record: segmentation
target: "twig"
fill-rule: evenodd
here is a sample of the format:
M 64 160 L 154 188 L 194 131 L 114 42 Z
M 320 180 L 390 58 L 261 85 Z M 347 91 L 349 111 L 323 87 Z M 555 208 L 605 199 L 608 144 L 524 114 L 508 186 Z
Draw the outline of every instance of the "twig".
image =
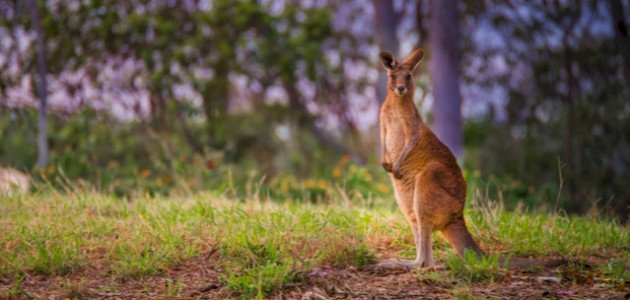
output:
M 216 283 L 212 283 L 197 290 L 192 292 L 190 295 L 193 296 L 197 296 L 208 292 L 214 289 L 216 289 L 220 287 L 220 285 Z
M 101 292 L 91 291 L 90 294 L 105 298 L 123 297 L 125 295 L 122 293 L 117 293 L 113 292 L 111 293 Z
M 214 246 L 210 251 L 205 257 L 205 260 L 208 261 L 209 261 L 214 254 L 218 251 L 218 246 Z
M 561 196 L 563 185 L 564 180 L 562 174 L 562 168 L 563 166 L 561 162 L 559 157 L 557 158 L 558 162 L 559 180 L 559 185 L 557 197 L 554 209 L 554 212 L 557 212 L 558 207 L 560 198 Z

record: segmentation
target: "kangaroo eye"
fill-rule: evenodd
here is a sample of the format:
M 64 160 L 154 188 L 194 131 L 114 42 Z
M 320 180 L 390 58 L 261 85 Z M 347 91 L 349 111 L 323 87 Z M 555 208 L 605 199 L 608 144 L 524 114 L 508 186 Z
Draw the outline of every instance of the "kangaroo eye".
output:
M 390 78 L 395 79 L 396 77 L 396 75 L 395 74 L 391 74 L 390 77 Z
M 411 75 L 406 75 L 406 79 L 408 82 L 411 78 Z

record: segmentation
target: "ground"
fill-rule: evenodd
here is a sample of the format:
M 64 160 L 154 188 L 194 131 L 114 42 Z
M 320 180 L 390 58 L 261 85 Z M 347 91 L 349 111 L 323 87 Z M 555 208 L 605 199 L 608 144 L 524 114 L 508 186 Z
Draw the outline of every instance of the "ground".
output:
M 449 299 L 453 298 L 552 299 L 628 299 L 628 285 L 624 288 L 617 288 L 599 278 L 591 278 L 582 283 L 571 282 L 561 276 L 557 276 L 558 269 L 546 270 L 532 274 L 514 271 L 495 282 L 468 283 L 455 280 L 445 280 L 449 271 L 439 271 L 422 274 L 423 270 L 382 270 L 371 268 L 358 269 L 351 268 L 317 268 L 310 272 L 304 282 L 293 284 L 268 296 L 269 299 Z M 116 280 L 108 277 L 79 275 L 67 277 L 39 275 L 30 275 L 20 284 L 25 293 L 15 298 L 27 298 L 26 295 L 38 299 L 88 298 L 111 299 L 171 298 L 184 299 L 220 299 L 239 298 L 239 294 L 223 286 L 219 279 L 222 271 L 217 266 L 217 259 L 200 257 L 177 265 L 161 274 L 135 280 Z M 11 282 L 2 282 L 2 286 L 7 287 Z
M 626 299 L 630 296 L 629 267 L 630 234 L 628 227 L 613 222 L 545 213 L 509 213 L 493 208 L 491 204 L 475 205 L 466 212 L 472 233 L 486 251 L 493 254 L 485 259 L 457 258 L 436 232 L 436 259 L 447 268 L 438 271 L 381 267 L 379 261 L 401 257 L 412 258 L 413 252 L 411 233 L 395 205 L 339 203 L 315 204 L 266 202 L 256 198 L 237 200 L 214 194 L 199 194 L 165 197 L 140 196 L 129 199 L 121 199 L 97 193 L 81 191 L 0 197 L 0 298 L 91 298 L 114 299 L 150 298 L 199 299 L 250 298 L 283 299 L 463 299 L 476 298 L 585 299 Z M 499 262 L 499 256 L 532 257 L 539 261 L 557 260 L 563 263 L 553 267 L 536 267 L 517 270 L 504 268 Z

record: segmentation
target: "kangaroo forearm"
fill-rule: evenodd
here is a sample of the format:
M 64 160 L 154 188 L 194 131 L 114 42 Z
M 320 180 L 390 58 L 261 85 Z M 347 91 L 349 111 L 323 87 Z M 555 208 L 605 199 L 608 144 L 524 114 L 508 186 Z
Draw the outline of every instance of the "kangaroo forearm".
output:
M 386 142 L 387 140 L 387 129 L 385 125 L 381 121 L 380 140 L 381 144 L 381 148 L 380 159 L 381 163 L 385 162 L 389 162 L 388 159 L 388 151 Z
M 381 146 L 381 163 L 387 163 L 390 161 L 386 158 L 388 157 L 387 153 L 387 149 L 384 145 L 382 148 Z
M 388 156 L 386 147 L 381 147 L 380 160 L 382 162 L 388 162 Z
M 402 164 L 406 159 L 409 154 L 409 151 L 405 151 L 405 149 L 403 149 L 403 151 L 399 157 L 396 160 L 393 165 L 393 166 L 395 170 L 399 169 Z
M 383 144 L 383 145 L 381 148 L 381 154 L 380 161 L 381 165 L 387 173 L 388 172 L 392 172 L 392 165 L 389 159 L 389 155 L 388 154 L 387 149 L 385 146 L 385 144 Z

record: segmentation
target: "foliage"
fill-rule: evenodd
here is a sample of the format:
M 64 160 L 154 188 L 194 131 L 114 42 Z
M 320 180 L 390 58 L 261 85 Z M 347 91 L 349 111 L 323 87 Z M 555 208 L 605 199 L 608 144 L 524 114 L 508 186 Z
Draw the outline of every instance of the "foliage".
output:
M 232 89 L 246 90 L 247 97 L 254 98 L 249 104 L 248 115 L 257 113 L 267 129 L 284 125 L 307 132 L 321 142 L 335 144 L 334 139 L 313 124 L 324 117 L 306 106 L 313 105 L 330 112 L 346 126 L 356 126 L 347 112 L 331 108 L 351 106 L 342 95 L 346 93 L 360 93 L 365 88 L 366 76 L 362 75 L 346 82 L 345 65 L 339 60 L 351 55 L 358 64 L 365 64 L 365 54 L 354 49 L 355 37 L 338 26 L 334 31 L 331 8 L 337 7 L 333 2 L 326 6 L 301 3 L 285 3 L 281 6 L 253 1 L 234 1 L 219 0 L 206 3 L 143 1 L 134 4 L 96 1 L 72 1 L 66 4 L 44 1 L 39 4 L 47 40 L 46 44 L 48 72 L 55 79 L 51 86 L 52 109 L 73 112 L 88 107 L 116 114 L 116 107 L 123 106 L 126 114 L 131 113 L 137 118 L 150 119 L 151 127 L 157 131 L 172 130 L 171 119 L 183 125 L 202 119 L 203 132 L 196 134 L 187 133 L 187 140 L 196 151 L 226 151 L 228 159 L 237 160 L 243 157 L 244 148 L 255 145 L 260 151 L 267 151 L 269 143 L 264 132 L 253 131 L 229 110 Z M 22 3 L 8 3 L 0 13 L 8 16 L 2 20 L 7 30 L 0 33 L 12 42 L 2 52 L 3 56 L 15 58 L 0 66 L 0 77 L 3 81 L 0 99 L 20 108 L 34 102 L 27 87 L 18 98 L 10 90 L 32 82 L 27 72 L 32 64 L 32 52 L 17 46 L 23 43 L 28 45 L 28 39 L 22 40 L 15 33 L 31 30 L 29 17 L 21 13 Z M 282 89 L 291 97 L 288 101 L 278 101 L 279 96 L 268 91 Z M 319 92 L 309 97 L 301 87 L 309 84 Z M 338 60 L 321 55 L 326 51 L 339 54 Z M 191 118 L 189 104 L 193 105 L 197 120 Z M 234 84 L 234 78 L 242 79 L 239 87 Z M 297 132 L 294 136 L 298 140 L 304 132 Z M 337 144 L 337 153 L 346 148 Z
M 34 180 L 40 185 L 64 188 L 77 184 L 122 196 L 134 195 L 138 190 L 151 195 L 210 190 L 219 191 L 236 197 L 243 198 L 254 193 L 260 197 L 280 201 L 326 202 L 340 195 L 349 201 L 361 201 L 367 203 L 373 198 L 391 195 L 391 188 L 385 173 L 374 162 L 364 167 L 346 156 L 342 156 L 335 162 L 313 166 L 308 162 L 324 159 L 327 150 L 314 147 L 308 157 L 293 152 L 287 160 L 274 163 L 257 156 L 247 156 L 237 164 L 230 163 L 230 153 L 217 151 L 201 154 L 194 151 L 182 135 L 171 132 L 155 132 L 149 124 L 142 122 L 122 123 L 105 115 L 87 110 L 67 117 L 52 116 L 50 121 L 51 133 L 51 165 L 44 169 L 33 169 Z M 556 208 L 551 205 L 557 198 L 556 184 L 536 187 L 506 176 L 484 178 L 479 171 L 464 171 L 469 187 L 469 199 L 479 196 L 494 198 L 508 209 L 538 208 L 542 210 Z M 6 162 L 11 161 L 13 167 L 28 170 L 36 154 L 28 137 L 20 133 L 34 127 L 36 120 L 35 112 L 26 110 L 5 110 L 0 121 L 0 158 Z M 203 127 L 197 127 L 196 132 L 203 133 Z
M 167 194 L 173 191 L 217 190 L 241 197 L 254 191 L 262 196 L 277 200 L 300 199 L 309 202 L 324 202 L 342 191 L 354 191 L 364 198 L 373 195 L 383 196 L 391 191 L 384 173 L 357 165 L 345 155 L 336 163 L 318 170 L 307 164 L 305 158 L 295 154 L 291 160 L 294 173 L 312 174 L 312 178 L 301 178 L 286 172 L 277 172 L 285 163 L 275 168 L 264 162 L 258 163 L 255 156 L 238 164 L 231 164 L 225 152 L 196 153 L 180 135 L 168 132 L 155 132 L 144 122 L 119 123 L 106 115 L 96 114 L 90 110 L 64 118 L 54 116 L 51 120 L 51 165 L 44 169 L 34 169 L 35 180 L 41 184 L 64 188 L 70 182 L 81 184 L 121 196 L 128 195 L 140 190 L 149 194 Z M 1 112 L 6 118 L 0 118 L 0 157 L 5 161 L 12 161 L 14 167 L 27 170 L 36 154 L 31 143 L 21 132 L 32 126 L 36 120 L 34 111 L 17 110 Z M 310 153 L 320 156 L 326 152 L 322 149 L 313 149 L 324 153 Z
M 474 72 L 465 72 L 464 80 L 483 89 L 498 91 L 495 95 L 506 95 L 505 103 L 490 110 L 488 114 L 467 124 L 464 135 L 468 153 L 467 164 L 470 168 L 480 170 L 484 176 L 511 177 L 544 189 L 562 182 L 562 189 L 559 205 L 570 212 L 600 211 L 626 219 L 628 215 L 627 204 L 630 195 L 624 185 L 624 174 L 630 169 L 629 146 L 626 134 L 630 129 L 627 101 L 630 93 L 627 82 L 628 64 L 618 42 L 623 30 L 614 25 L 611 3 L 596 1 L 584 1 L 577 4 L 539 1 L 516 4 L 501 0 L 491 0 L 468 4 L 467 9 L 472 17 L 469 21 L 488 28 L 486 34 L 493 43 L 470 34 L 468 43 L 471 48 L 466 57 L 467 64 L 475 65 Z M 548 197 L 547 206 L 558 200 Z

